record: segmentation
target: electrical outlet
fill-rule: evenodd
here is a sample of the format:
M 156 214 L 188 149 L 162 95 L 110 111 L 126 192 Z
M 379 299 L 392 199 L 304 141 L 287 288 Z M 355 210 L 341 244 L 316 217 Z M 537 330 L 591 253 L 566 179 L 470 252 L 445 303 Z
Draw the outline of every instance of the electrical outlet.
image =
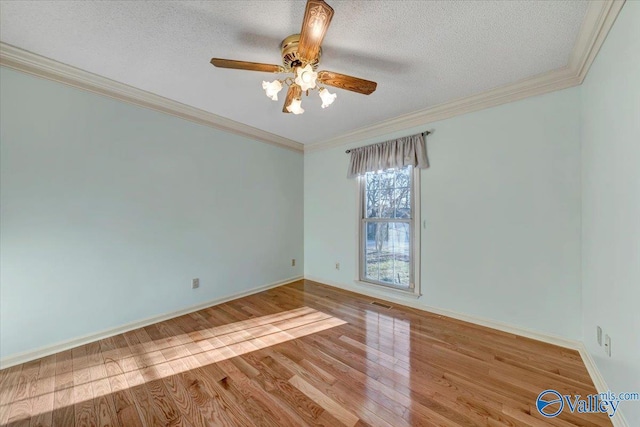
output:
M 336 270 L 340 270 L 340 263 L 338 262 L 335 263 L 335 268 Z
M 291 261 L 291 265 L 293 268 L 296 264 L 296 261 L 297 260 L 293 259 Z
M 597 326 L 597 342 L 601 347 L 602 345 L 602 328 L 599 326 Z
M 196 278 L 192 279 L 192 289 L 200 288 L 199 287 L 199 278 Z
M 605 352 L 610 358 L 611 356 L 611 338 L 608 336 L 610 335 L 605 335 L 605 339 L 604 346 Z

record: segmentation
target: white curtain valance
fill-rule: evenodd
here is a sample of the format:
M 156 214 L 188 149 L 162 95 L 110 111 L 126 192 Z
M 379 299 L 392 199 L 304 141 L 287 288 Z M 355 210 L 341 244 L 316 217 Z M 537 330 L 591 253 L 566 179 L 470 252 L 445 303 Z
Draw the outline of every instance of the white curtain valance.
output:
M 393 168 L 401 168 L 408 165 L 419 168 L 428 168 L 429 166 L 426 150 L 425 134 L 418 134 L 410 136 L 404 137 L 384 142 L 352 149 L 350 151 L 351 156 L 347 178 L 353 178 L 366 173 Z

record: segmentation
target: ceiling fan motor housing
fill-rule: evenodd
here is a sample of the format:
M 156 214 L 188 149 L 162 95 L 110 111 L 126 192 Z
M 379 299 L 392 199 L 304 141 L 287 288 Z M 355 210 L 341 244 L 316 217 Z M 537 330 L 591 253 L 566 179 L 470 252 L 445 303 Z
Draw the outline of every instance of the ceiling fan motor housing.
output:
M 320 49 L 316 58 L 309 61 L 299 55 L 298 50 L 300 34 L 294 34 L 285 38 L 281 43 L 281 52 L 283 65 L 287 71 L 292 71 L 297 67 L 304 66 L 308 64 L 312 66 L 313 70 L 315 71 L 320 61 L 322 50 Z

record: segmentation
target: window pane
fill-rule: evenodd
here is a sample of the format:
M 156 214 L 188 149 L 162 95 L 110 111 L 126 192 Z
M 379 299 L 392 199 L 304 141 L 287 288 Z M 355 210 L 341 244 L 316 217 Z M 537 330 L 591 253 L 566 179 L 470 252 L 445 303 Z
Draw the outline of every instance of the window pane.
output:
M 365 239 L 366 243 L 364 275 L 366 279 L 390 284 L 406 288 L 410 288 L 410 255 L 411 251 L 410 242 L 410 227 L 409 223 L 388 221 L 382 222 L 367 222 L 365 224 Z
M 411 219 L 410 191 L 409 187 L 395 188 L 393 198 L 395 207 L 394 218 Z
M 411 166 L 400 169 L 393 169 L 385 171 L 367 173 L 364 178 L 365 192 L 365 218 L 411 218 L 411 196 L 410 192 L 411 184 Z

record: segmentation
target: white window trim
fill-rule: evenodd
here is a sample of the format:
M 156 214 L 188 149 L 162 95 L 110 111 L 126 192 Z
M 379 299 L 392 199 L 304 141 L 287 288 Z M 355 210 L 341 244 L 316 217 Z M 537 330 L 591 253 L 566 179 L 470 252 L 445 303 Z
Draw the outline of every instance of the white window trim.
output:
M 412 257 L 411 261 L 412 265 L 412 288 L 407 289 L 389 284 L 367 280 L 364 280 L 364 265 L 365 267 L 363 248 L 364 231 L 365 193 L 364 176 L 358 177 L 358 184 L 357 235 L 357 277 L 355 281 L 357 284 L 374 287 L 380 290 L 389 291 L 396 294 L 400 294 L 417 298 L 421 296 L 420 276 L 421 252 L 420 248 L 421 240 L 421 215 L 420 210 L 421 202 L 420 197 L 421 193 L 420 184 L 420 169 L 414 167 L 412 173 L 411 191 L 412 203 L 412 218 L 409 222 L 412 229 Z

